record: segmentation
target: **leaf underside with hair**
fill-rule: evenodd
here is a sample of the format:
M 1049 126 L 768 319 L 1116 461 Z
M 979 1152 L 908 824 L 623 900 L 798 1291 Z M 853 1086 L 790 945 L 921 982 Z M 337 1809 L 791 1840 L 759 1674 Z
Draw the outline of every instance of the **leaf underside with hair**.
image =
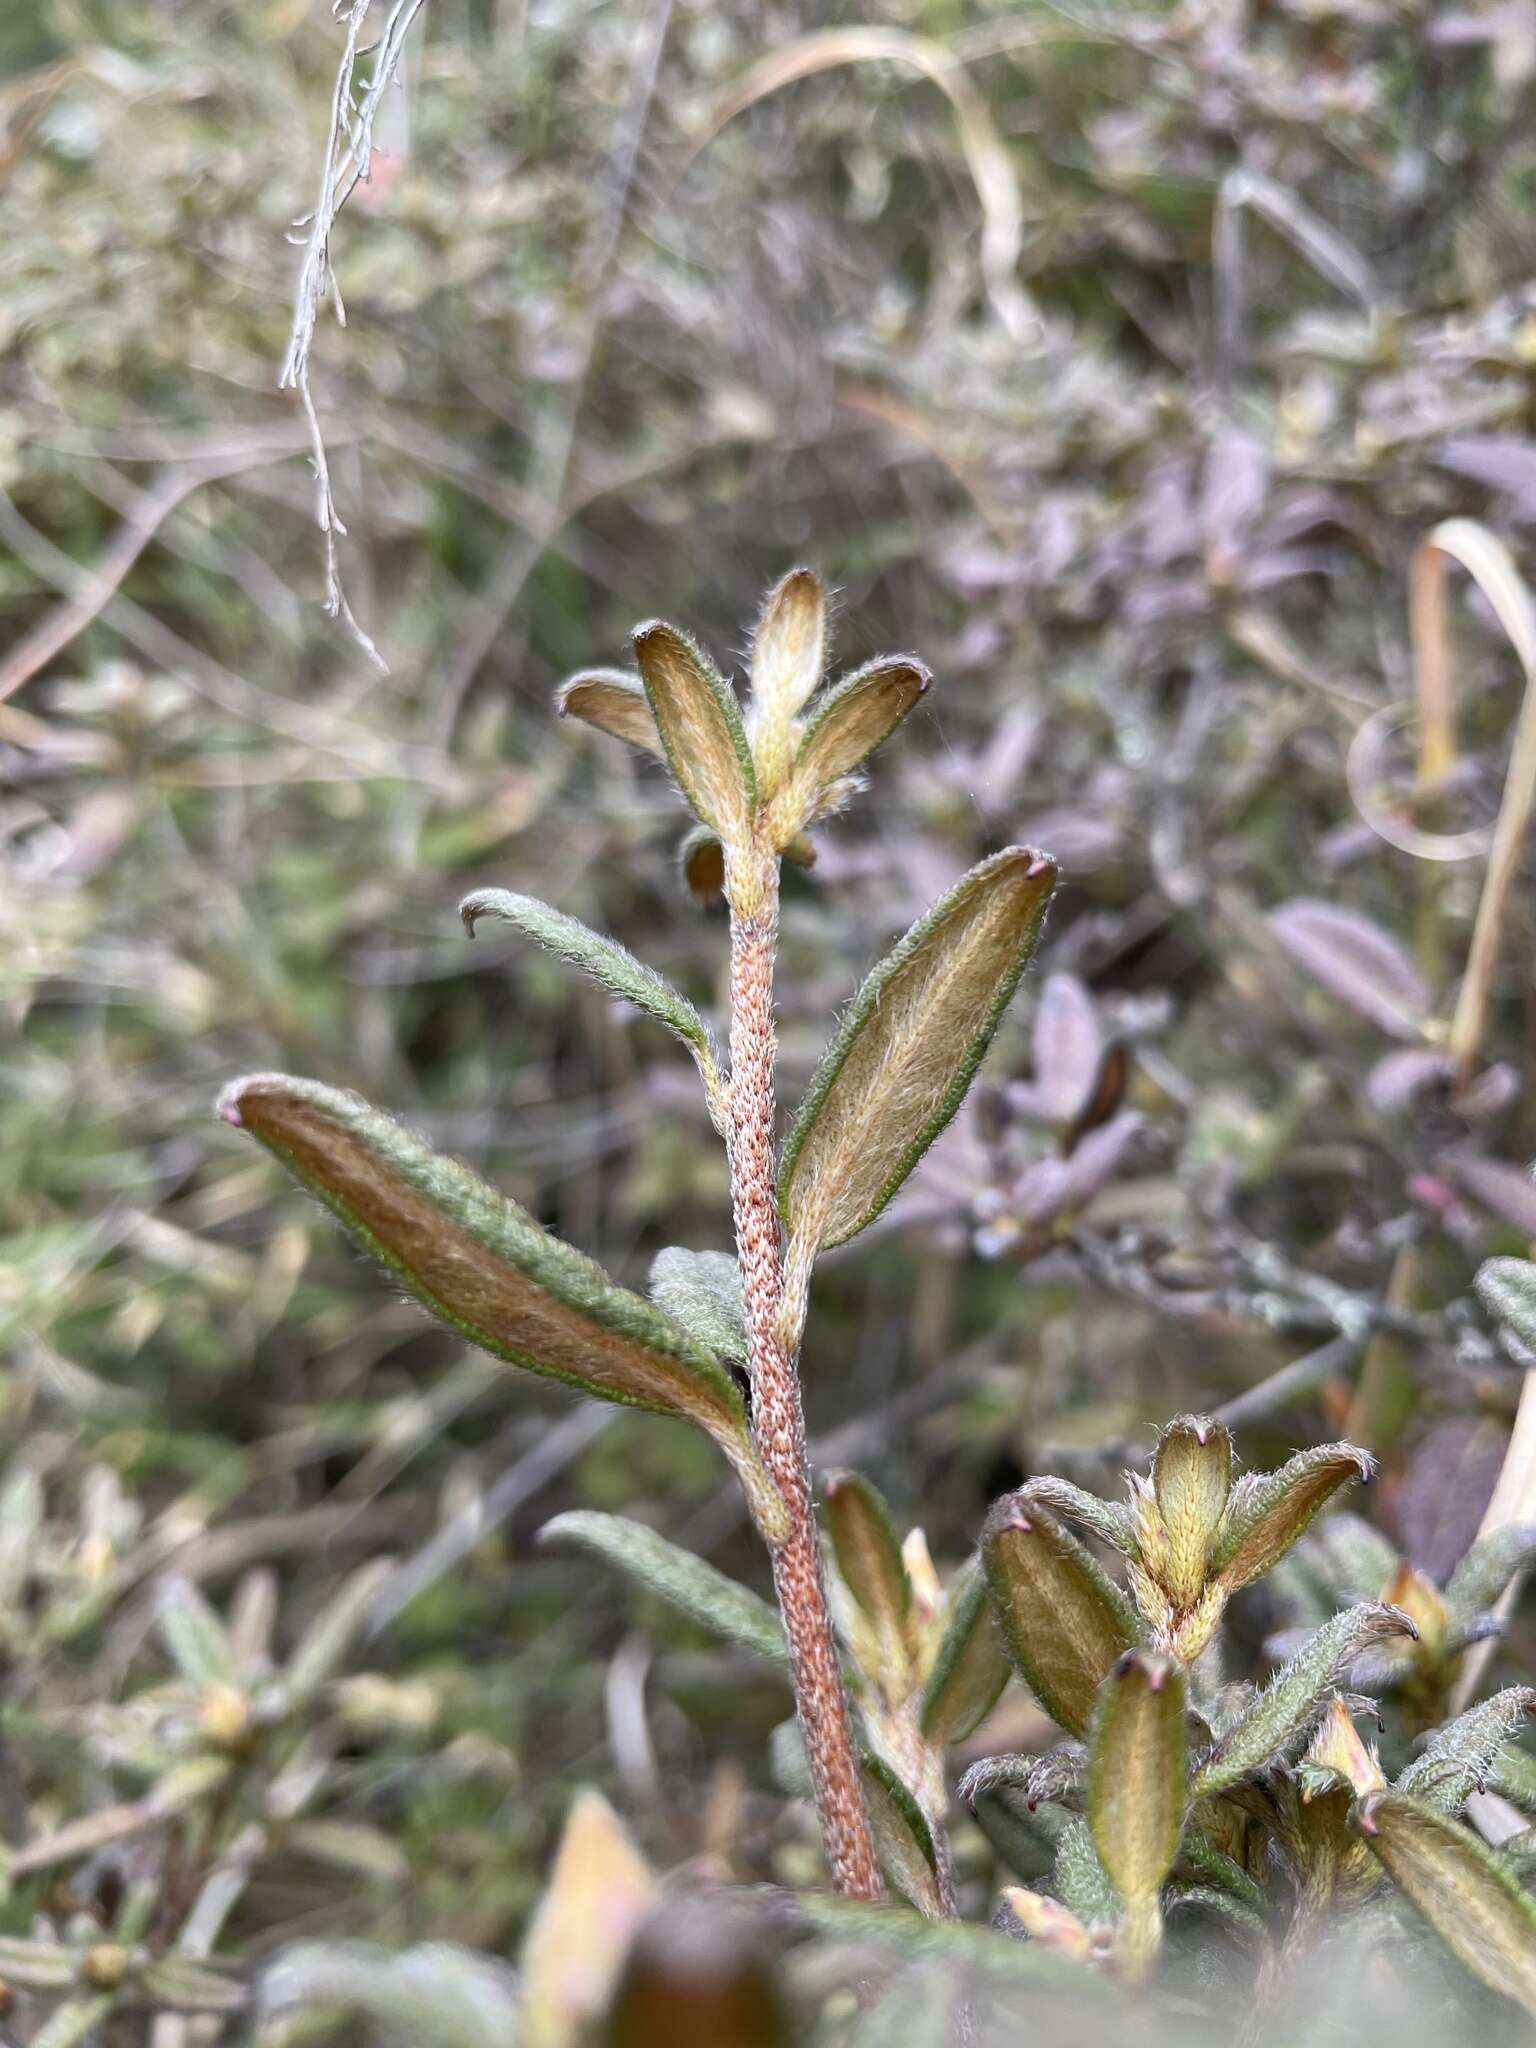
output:
M 1082 1735 L 1088 1723 L 1100 1683 L 1123 1653 L 1137 1643 L 1141 1631 L 1134 1610 L 1085 1549 L 1026 1492 L 998 1503 L 983 1534 L 982 1556 L 1001 1636 L 1013 1663 L 1042 1706 L 1069 1733 Z
M 742 1395 L 727 1370 L 652 1304 L 613 1283 L 593 1261 L 545 1231 L 531 1216 L 460 1163 L 435 1152 L 403 1127 L 352 1093 L 277 1073 L 236 1080 L 220 1097 L 219 1114 L 263 1143 L 424 1307 L 472 1343 L 508 1361 L 605 1399 L 690 1419 L 709 1432 L 736 1467 L 756 1508 L 781 1522 L 782 1506 L 751 1446 Z
M 783 835 L 788 837 L 813 810 L 818 793 L 854 770 L 896 727 L 929 688 L 930 672 L 912 657 L 878 657 L 837 684 L 816 707 L 796 750 L 789 786 L 782 801 Z
M 921 1730 L 926 1740 L 937 1746 L 963 1741 L 984 1721 L 1003 1692 L 1012 1668 L 995 1622 L 986 1579 L 978 1559 L 973 1559 L 948 1595 L 945 1627 L 926 1687 L 921 1710 Z
M 738 706 L 730 689 L 688 637 L 663 622 L 653 622 L 635 630 L 634 644 L 646 693 L 672 773 L 695 814 L 728 845 L 741 844 L 749 831 L 756 797 L 754 768 Z
M 976 866 L 915 926 L 866 980 L 811 1085 L 785 1150 L 778 1189 L 780 1211 L 793 1238 L 810 1251 L 843 1243 L 867 1225 L 891 1199 L 934 1138 L 952 1120 L 1038 939 L 1057 872 L 1047 856 L 1016 846 Z
M 667 758 L 640 676 L 612 669 L 585 670 L 568 679 L 556 696 L 557 715 L 575 717 L 659 759 Z
M 767 1602 L 705 1561 L 631 1518 L 577 1509 L 552 1518 L 539 1532 L 539 1543 L 574 1543 L 605 1558 L 700 1626 L 775 1663 L 787 1665 L 788 1652 L 779 1618 Z

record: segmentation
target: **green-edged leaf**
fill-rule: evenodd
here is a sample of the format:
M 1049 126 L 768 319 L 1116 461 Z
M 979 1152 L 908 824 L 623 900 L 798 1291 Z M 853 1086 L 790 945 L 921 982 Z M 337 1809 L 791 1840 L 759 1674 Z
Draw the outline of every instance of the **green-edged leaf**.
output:
M 768 593 L 753 639 L 751 669 L 753 750 L 763 793 L 770 796 L 782 782 L 789 765 L 791 724 L 820 683 L 826 660 L 826 603 L 822 583 L 814 571 L 804 566 L 790 570 Z
M 1188 1780 L 1185 1673 L 1175 1660 L 1138 1649 L 1122 1655 L 1101 1685 L 1090 1726 L 1087 1784 L 1089 1825 L 1105 1871 L 1127 1903 L 1155 1897 L 1174 1864 L 1184 1820 Z
M 634 644 L 644 686 L 672 772 L 695 814 L 729 847 L 742 844 L 749 833 L 756 800 L 755 772 L 735 696 L 699 649 L 678 630 L 658 620 L 636 629 Z
M 1514 1577 L 1536 1564 L 1536 1524 L 1525 1523 L 1502 1526 L 1474 1543 L 1454 1571 L 1445 1591 L 1446 1604 L 1463 1620 L 1494 1607 Z
M 621 945 L 534 898 L 501 889 L 474 891 L 460 903 L 460 915 L 471 938 L 480 919 L 491 917 L 506 921 L 591 977 L 613 995 L 634 1005 L 661 1023 L 688 1047 L 698 1066 L 718 1122 L 722 1121 L 722 1083 L 716 1049 L 709 1029 L 696 1010 L 678 991 Z
M 483 2048 L 486 2041 L 519 2041 L 517 1983 L 511 1969 L 449 1943 L 424 1945 L 397 1953 L 362 1942 L 316 1941 L 289 1944 L 265 1972 L 261 1985 L 262 2015 L 273 2019 L 315 2007 L 338 2008 L 372 2022 L 386 2048 L 431 2041 L 434 2048 Z
M 925 1690 L 921 1714 L 921 1730 L 926 1741 L 940 1747 L 965 1740 L 987 1717 L 1003 1691 L 1012 1668 L 995 1620 L 986 1577 L 978 1558 L 971 1559 L 948 1592 L 945 1605 L 945 1627 Z
M 928 1958 L 947 1961 L 960 1969 L 1005 1982 L 1060 1986 L 1086 2001 L 1095 1997 L 1107 2003 L 1114 1998 L 1109 1984 L 1038 1943 L 1024 1943 L 992 1930 L 956 1920 L 929 1920 L 907 1908 L 844 1900 L 824 1891 L 798 1894 L 796 1905 L 800 1918 L 839 1940 L 892 1950 L 914 1961 Z
M 607 1559 L 703 1628 L 779 1665 L 787 1665 L 788 1653 L 778 1616 L 767 1602 L 702 1559 L 676 1545 L 648 1527 L 629 1518 L 591 1511 L 570 1511 L 554 1518 L 539 1531 L 540 1543 L 574 1543 Z
M 665 750 L 640 677 L 626 671 L 602 668 L 580 671 L 563 684 L 556 697 L 556 711 L 562 717 L 573 716 L 657 758 L 665 760 Z
M 866 1806 L 882 1867 L 891 1886 L 929 1920 L 945 1917 L 937 1856 L 931 1830 L 915 1798 L 894 1770 L 879 1756 L 865 1753 L 860 1762 Z
M 1107 1501 L 1067 1481 L 1051 1476 L 1042 1476 L 1029 1481 L 1029 1494 L 1066 1520 L 1128 1557 L 1138 1556 L 1135 1516 L 1124 1503 Z
M 283 1673 L 282 1688 L 292 1711 L 302 1711 L 339 1672 L 367 1624 L 374 1597 L 394 1568 L 387 1559 L 375 1559 L 359 1567 L 344 1580 L 305 1630 Z
M 1395 1884 L 1472 1974 L 1536 2015 L 1536 1901 L 1470 1830 L 1400 1791 L 1376 1792 L 1360 1803 L 1356 1818 L 1364 1838 Z
M 717 1356 L 745 1367 L 748 1355 L 741 1272 L 737 1260 L 729 1253 L 670 1247 L 658 1253 L 651 1266 L 648 1284 L 651 1299 L 698 1343 Z
M 1502 1749 L 1495 1759 L 1489 1776 L 1489 1786 L 1524 1812 L 1536 1814 L 1536 1756 L 1515 1744 Z
M 1113 1926 L 1121 1918 L 1121 1900 L 1101 1860 L 1091 1830 L 1086 1821 L 1074 1818 L 1064 1830 L 1057 1851 L 1054 1873 L 1055 1886 L 1061 1900 L 1086 1927 Z
M 1369 1477 L 1374 1466 L 1368 1453 L 1348 1444 L 1330 1444 L 1302 1451 L 1273 1473 L 1243 1476 L 1234 1486 L 1210 1561 L 1224 1594 L 1229 1596 L 1269 1570 L 1292 1546 L 1325 1504 L 1348 1483 Z
M 1191 1796 L 1200 1797 L 1224 1790 L 1286 1749 L 1309 1730 L 1344 1670 L 1364 1649 L 1399 1638 L 1416 1639 L 1417 1632 L 1408 1617 L 1390 1606 L 1362 1604 L 1339 1614 L 1321 1628 L 1275 1676 L 1239 1720 L 1222 1737 L 1192 1775 Z
M 1500 1257 L 1485 1261 L 1475 1276 L 1476 1289 L 1485 1306 L 1495 1318 L 1507 1324 L 1528 1348 L 1536 1350 L 1536 1263 L 1515 1257 Z
M 1088 1553 L 1026 1489 L 999 1502 L 988 1519 L 980 1550 L 1001 1637 L 1017 1670 L 1045 1710 L 1068 1732 L 1082 1735 L 1088 1724 L 1099 1685 L 1124 1651 L 1136 1645 L 1141 1631 L 1132 1607 Z
M 829 1471 L 823 1484 L 827 1523 L 838 1570 L 852 1597 L 869 1620 L 899 1641 L 911 1604 L 911 1587 L 898 1537 L 886 1502 L 871 1483 L 854 1471 Z
M 914 927 L 867 979 L 818 1070 L 785 1149 L 778 1191 L 784 1221 L 805 1254 L 846 1241 L 867 1225 L 891 1199 L 927 1147 L 952 1118 L 1036 944 L 1056 877 L 1054 863 L 1033 849 L 1016 846 L 975 867 Z
M 1448 1814 L 1458 1814 L 1470 1796 L 1487 1786 L 1502 1750 L 1536 1711 L 1536 1688 L 1517 1686 L 1506 1689 L 1437 1729 L 1397 1781 L 1397 1788 Z
M 1193 1606 L 1204 1585 L 1207 1563 L 1231 1491 L 1233 1451 L 1231 1435 L 1222 1424 L 1209 1417 L 1182 1416 L 1162 1432 L 1153 1461 L 1152 1488 L 1168 1540 L 1164 1574 L 1166 1590 L 1183 1607 Z
M 295 1077 L 267 1073 L 235 1081 L 220 1096 L 219 1114 L 266 1145 L 419 1302 L 469 1341 L 502 1358 L 605 1399 L 689 1418 L 707 1431 L 737 1468 L 760 1525 L 783 1532 L 784 1507 L 752 1447 L 742 1395 L 726 1367 L 655 1306 L 613 1283 L 597 1264 L 543 1230 L 532 1217 L 461 1164 L 438 1153 L 354 1094 Z
M 889 735 L 926 692 L 932 679 L 927 668 L 913 657 L 878 657 L 837 684 L 818 705 L 796 749 L 789 779 L 772 812 L 775 842 L 782 845 L 814 814 L 819 794 L 855 768 Z
M 185 1682 L 197 1688 L 225 1687 L 239 1689 L 242 1679 L 238 1660 L 221 1620 L 191 1580 L 175 1574 L 160 1582 L 156 1607 L 156 1627 L 178 1673 Z

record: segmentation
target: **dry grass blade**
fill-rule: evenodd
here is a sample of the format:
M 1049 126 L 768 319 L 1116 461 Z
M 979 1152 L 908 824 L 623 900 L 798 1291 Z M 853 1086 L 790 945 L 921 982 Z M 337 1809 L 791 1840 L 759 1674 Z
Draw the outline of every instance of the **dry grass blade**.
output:
M 1011 337 L 1019 343 L 1037 343 L 1043 327 L 1037 311 L 1016 277 L 1023 239 L 1023 206 L 1008 155 L 984 100 L 972 86 L 958 60 L 937 43 L 896 28 L 857 26 L 826 29 L 785 45 L 748 69 L 713 109 L 693 150 L 695 156 L 725 125 L 756 102 L 794 82 L 829 69 L 868 62 L 890 62 L 915 70 L 933 83 L 947 98 L 956 118 L 960 141 L 983 212 L 982 267 L 990 300 Z
M 784 1152 L 778 1203 L 801 1260 L 856 1234 L 887 1204 L 931 1141 L 953 1117 L 1035 946 L 1055 882 L 1057 870 L 1047 856 L 1027 847 L 1008 849 L 976 866 L 923 918 L 869 976 L 817 1072 Z

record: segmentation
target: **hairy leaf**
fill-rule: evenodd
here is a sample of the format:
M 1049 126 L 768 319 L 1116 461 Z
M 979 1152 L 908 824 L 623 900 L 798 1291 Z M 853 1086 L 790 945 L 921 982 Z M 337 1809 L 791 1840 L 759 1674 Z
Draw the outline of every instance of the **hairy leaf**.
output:
M 932 679 L 927 669 L 912 657 L 880 657 L 851 674 L 826 695 L 810 720 L 797 748 L 787 785 L 775 803 L 772 815 L 776 843 L 783 844 L 816 812 L 817 796 L 854 770 L 889 735 L 926 692 Z
M 670 1247 L 658 1253 L 652 1263 L 648 1283 L 651 1299 L 695 1340 L 717 1356 L 745 1366 L 748 1354 L 741 1274 L 737 1259 L 729 1253 Z
M 751 1444 L 741 1392 L 725 1367 L 652 1304 L 614 1284 L 595 1263 L 542 1229 L 533 1218 L 462 1165 L 438 1153 L 353 1094 L 284 1075 L 255 1075 L 232 1083 L 220 1097 L 219 1114 L 266 1146 L 422 1304 L 465 1338 L 497 1356 L 609 1400 L 687 1417 L 714 1437 L 741 1477 L 760 1523 L 783 1529 L 783 1506 Z
M 318 2007 L 339 2008 L 370 2021 L 378 2030 L 378 2041 L 399 2048 L 430 2039 L 437 2048 L 483 2048 L 487 2040 L 517 2040 L 518 1987 L 512 1970 L 466 1949 L 442 1942 L 395 1952 L 368 1943 L 326 1940 L 286 1945 L 261 1979 L 261 2014 L 270 2019 Z
M 1152 1484 L 1158 1510 L 1167 1536 L 1165 1588 L 1180 1605 L 1191 1606 L 1203 1588 L 1211 1549 L 1231 1490 L 1233 1453 L 1232 1440 L 1224 1426 L 1208 1417 L 1179 1417 L 1162 1432 L 1153 1461 Z
M 843 1242 L 865 1227 L 893 1196 L 933 1139 L 952 1119 L 1036 944 L 1057 873 L 1048 857 L 1023 847 L 1008 849 L 975 867 L 927 914 L 869 976 L 816 1074 L 786 1147 L 779 1182 L 780 1209 L 793 1238 L 808 1252 Z
M 717 1122 L 723 1122 L 722 1084 L 717 1053 L 711 1033 L 697 1011 L 678 991 L 621 945 L 534 898 L 501 889 L 481 889 L 463 898 L 459 913 L 471 938 L 481 918 L 492 917 L 508 922 L 563 959 L 585 972 L 613 995 L 631 1003 L 661 1023 L 688 1047 L 698 1065 Z
M 778 1615 L 766 1601 L 700 1558 L 631 1518 L 578 1509 L 561 1514 L 545 1524 L 539 1533 L 540 1543 L 573 1543 L 602 1556 L 705 1629 L 777 1664 L 787 1665 L 788 1653 Z
M 1074 1818 L 1063 1832 L 1057 1853 L 1054 1876 L 1055 1887 L 1064 1904 L 1089 1927 L 1114 1926 L 1121 1918 L 1121 1900 L 1101 1860 L 1093 1834 L 1086 1821 Z
M 1089 1733 L 1088 1818 L 1101 1863 L 1126 1902 L 1154 1898 L 1173 1866 L 1184 1821 L 1188 1779 L 1188 1744 L 1185 1722 L 1187 1693 L 1184 1671 L 1174 1659 L 1132 1649 L 1119 1659 L 1099 1689 Z
M 1220 1740 L 1192 1775 L 1191 1796 L 1202 1797 L 1225 1789 L 1285 1750 L 1309 1729 L 1342 1673 L 1362 1650 L 1399 1638 L 1416 1639 L 1414 1625 L 1400 1610 L 1365 1603 L 1334 1616 L 1275 1676 L 1241 1718 Z
M 1079 1735 L 1086 1729 L 1100 1683 L 1124 1651 L 1136 1645 L 1141 1631 L 1132 1607 L 1085 1550 L 1027 1490 L 998 1502 L 982 1536 L 982 1557 L 1000 1632 L 1015 1666 L 1045 1710 L 1066 1730 Z
M 928 1742 L 940 1747 L 964 1740 L 984 1721 L 1000 1697 L 1010 1674 L 1010 1663 L 995 1620 L 985 1574 L 977 1559 L 972 1559 L 951 1588 L 946 1599 L 944 1630 L 925 1690 L 921 1713 L 921 1731 Z
M 1138 1550 L 1133 1513 L 1124 1503 L 1107 1501 L 1067 1481 L 1051 1476 L 1030 1479 L 1028 1489 L 1031 1497 L 1126 1556 L 1135 1557 Z
M 791 724 L 820 683 L 826 660 L 826 603 L 822 583 L 814 571 L 804 566 L 790 570 L 769 592 L 753 638 L 751 667 L 753 752 L 763 793 L 771 796 L 781 784 L 789 767 Z
M 395 1567 L 386 1559 L 371 1559 L 344 1578 L 307 1626 L 282 1673 L 282 1689 L 291 1711 L 302 1713 L 339 1672 L 367 1623 L 374 1596 Z
M 695 814 L 731 849 L 747 839 L 756 802 L 755 772 L 735 696 L 697 647 L 677 630 L 659 621 L 637 628 L 633 640 L 646 692 L 672 772 Z
M 557 715 L 575 717 L 659 759 L 665 759 L 665 750 L 640 677 L 627 671 L 601 668 L 581 671 L 567 680 L 556 696 Z
M 897 1534 L 886 1502 L 873 1485 L 854 1471 L 834 1471 L 827 1474 L 824 1487 L 827 1521 L 837 1568 L 855 1601 L 869 1620 L 899 1639 L 911 1605 L 911 1587 Z
M 1485 1261 L 1478 1270 L 1475 1280 L 1476 1289 L 1485 1306 L 1494 1317 L 1506 1323 L 1527 1347 L 1536 1350 L 1536 1264 L 1524 1259 L 1502 1257 Z
M 1371 1794 L 1358 1808 L 1358 1825 L 1367 1843 L 1397 1886 L 1472 1974 L 1536 2015 L 1536 1901 L 1471 1831 L 1399 1790 Z
M 866 1806 L 882 1867 L 892 1886 L 928 1919 L 943 1918 L 944 1908 L 938 1872 L 938 1860 L 931 1829 L 915 1798 L 897 1774 L 882 1758 L 867 1753 L 860 1761 Z
M 171 1575 L 160 1582 L 156 1608 L 156 1626 L 181 1679 L 198 1688 L 222 1687 L 237 1688 L 242 1684 L 238 1661 L 222 1622 L 194 1583 L 181 1575 Z
M 1536 1711 L 1536 1689 L 1522 1685 L 1505 1689 L 1434 1731 L 1420 1753 L 1397 1780 L 1397 1790 L 1414 1796 L 1441 1811 L 1457 1815 L 1473 1793 L 1486 1787 L 1502 1749 Z
M 1348 1483 L 1369 1477 L 1373 1468 L 1369 1454 L 1349 1444 L 1330 1444 L 1302 1451 L 1273 1473 L 1241 1477 L 1233 1490 L 1210 1560 L 1225 1595 L 1232 1594 L 1269 1570 L 1292 1546 L 1325 1504 Z

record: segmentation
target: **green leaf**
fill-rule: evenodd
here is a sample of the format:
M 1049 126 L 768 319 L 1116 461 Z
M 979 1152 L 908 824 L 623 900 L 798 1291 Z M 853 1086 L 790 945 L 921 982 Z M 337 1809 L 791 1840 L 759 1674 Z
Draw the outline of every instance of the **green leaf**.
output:
M 1088 1928 L 1117 1925 L 1121 1917 L 1121 1900 L 1101 1860 L 1090 1826 L 1083 1820 L 1074 1818 L 1063 1832 L 1058 1846 L 1054 1870 L 1054 1885 L 1060 1900 Z
M 989 1589 L 1003 1642 L 1018 1671 L 1048 1714 L 1072 1734 L 1084 1733 L 1101 1683 L 1123 1652 L 1137 1644 L 1141 1629 L 1132 1607 L 1090 1555 L 1026 1489 L 997 1503 L 984 1530 L 981 1549 Z
M 418 1301 L 467 1340 L 508 1361 L 612 1401 L 688 1418 L 710 1433 L 737 1470 L 761 1528 L 783 1533 L 784 1508 L 752 1445 L 742 1395 L 727 1369 L 651 1303 L 615 1285 L 597 1264 L 543 1230 L 526 1212 L 459 1163 L 439 1154 L 357 1096 L 310 1081 L 268 1073 L 230 1083 L 219 1100 L 219 1114 L 266 1146 Z
M 1222 1737 L 1193 1773 L 1191 1796 L 1204 1797 L 1234 1785 L 1250 1771 L 1260 1768 L 1310 1729 L 1340 1675 L 1363 1649 L 1402 1637 L 1416 1639 L 1417 1632 L 1409 1618 L 1394 1608 L 1364 1603 L 1339 1614 L 1321 1628 L 1275 1676 L 1239 1720 Z
M 838 1569 L 853 1599 L 869 1620 L 899 1642 L 911 1604 L 911 1587 L 896 1530 L 886 1502 L 873 1485 L 856 1472 L 839 1470 L 827 1473 L 824 1484 L 827 1522 Z
M 1437 1729 L 1397 1781 L 1397 1788 L 1448 1814 L 1458 1814 L 1472 1793 L 1484 1789 L 1505 1746 L 1536 1711 L 1536 1688 L 1517 1686 L 1506 1689 Z
M 928 1919 L 941 1919 L 945 1912 L 939 1878 L 938 1857 L 929 1825 L 915 1797 L 883 1758 L 867 1753 L 860 1758 L 865 1801 L 882 1868 L 891 1886 Z
M 1042 1476 L 1029 1481 L 1030 1497 L 1128 1557 L 1138 1557 L 1135 1519 L 1130 1509 L 1123 1503 L 1107 1501 L 1067 1481 L 1050 1476 Z
M 1013 847 L 971 870 L 907 935 L 867 979 L 817 1071 L 785 1149 L 778 1189 L 780 1212 L 803 1257 L 848 1240 L 879 1214 L 956 1111 L 1036 944 L 1057 874 L 1051 860 L 1031 849 Z
M 1536 1902 L 1474 1834 L 1443 1814 L 1397 1790 L 1370 1794 L 1357 1808 L 1357 1826 L 1395 1884 L 1472 1974 L 1536 2015 Z
M 965 1773 L 957 1790 L 961 1800 L 969 1806 L 988 1841 L 1009 1870 L 1027 1884 L 1032 1884 L 1050 1872 L 1061 1837 L 1075 1816 L 1057 1800 L 1042 1795 L 1034 1778 L 1041 1760 L 1033 1757 L 999 1757 L 983 1760 Z
M 1374 1466 L 1368 1453 L 1348 1444 L 1332 1444 L 1301 1451 L 1284 1466 L 1268 1474 L 1242 1476 L 1233 1489 L 1211 1557 L 1211 1567 L 1224 1595 L 1228 1597 L 1268 1571 L 1293 1545 L 1325 1504 L 1347 1484 L 1369 1477 Z
M 945 1606 L 945 1627 L 925 1690 L 920 1723 L 924 1739 L 937 1748 L 964 1740 L 988 1717 L 1002 1692 L 1012 1669 L 994 1617 L 986 1577 L 978 1559 L 971 1559 L 949 1591 Z
M 1090 1727 L 1087 1783 L 1089 1824 L 1103 1867 L 1128 1906 L 1155 1897 L 1174 1865 L 1184 1821 L 1188 1780 L 1187 1697 L 1184 1671 L 1175 1660 L 1142 1650 L 1127 1650 L 1101 1684 Z
M 580 1510 L 563 1513 L 544 1525 L 538 1534 L 540 1543 L 574 1543 L 607 1559 L 703 1628 L 781 1666 L 788 1666 L 788 1653 L 779 1617 L 767 1602 L 702 1559 L 637 1521 L 616 1515 Z
M 826 1893 L 801 1893 L 795 1902 L 801 1919 L 841 1941 L 892 1950 L 912 1961 L 930 1958 L 947 1961 L 965 1971 L 1011 1983 L 1059 1986 L 1086 2001 L 1095 1997 L 1109 2003 L 1113 1994 L 1106 1983 L 1040 1944 L 1021 1942 L 996 1931 L 955 1920 L 929 1920 L 907 1908 L 850 1901 Z
M 1536 1350 L 1536 1264 L 1521 1258 L 1501 1257 L 1487 1260 L 1477 1271 L 1475 1286 L 1485 1306 L 1494 1317 L 1507 1325 L 1527 1347 Z
M 663 1025 L 688 1047 L 699 1069 L 718 1128 L 723 1126 L 723 1086 L 716 1047 L 709 1029 L 694 1007 L 661 977 L 622 946 L 534 898 L 501 889 L 474 891 L 460 903 L 460 915 L 471 939 L 481 918 L 492 917 L 508 922 L 552 952 L 587 974 L 613 995 L 634 1005 Z
M 599 668 L 581 671 L 567 680 L 556 696 L 557 715 L 575 717 L 659 759 L 665 759 L 665 751 L 640 677 L 625 671 Z
M 1492 1608 L 1515 1577 L 1536 1562 L 1536 1522 L 1502 1526 L 1474 1543 L 1455 1570 L 1445 1590 L 1446 1603 L 1463 1621 Z
M 745 1367 L 748 1355 L 741 1272 L 736 1258 L 728 1253 L 670 1247 L 658 1253 L 651 1266 L 648 1285 L 652 1300 L 699 1344 L 717 1356 Z
M 672 772 L 695 814 L 730 849 L 743 845 L 749 836 L 756 803 L 755 771 L 735 696 L 695 644 L 674 628 L 658 620 L 636 629 L 634 644 L 644 686 Z
M 188 1684 L 203 1690 L 217 1686 L 239 1689 L 243 1679 L 232 1645 L 220 1619 L 192 1580 L 173 1574 L 159 1583 L 155 1624 L 180 1677 Z
M 1209 1417 L 1181 1416 L 1162 1432 L 1153 1461 L 1152 1488 L 1169 1543 L 1162 1577 L 1166 1590 L 1180 1606 L 1191 1607 L 1203 1590 L 1209 1556 L 1231 1491 L 1233 1454 L 1232 1437 L 1223 1425 Z
M 801 738 L 786 785 L 770 813 L 775 844 L 784 844 L 814 814 L 819 794 L 853 770 L 889 735 L 926 692 L 932 678 L 924 665 L 911 657 L 878 657 L 843 680 L 822 699 Z
M 283 1671 L 281 1685 L 291 1711 L 299 1714 L 341 1670 L 368 1623 L 369 1612 L 375 1596 L 394 1568 L 387 1559 L 369 1561 L 345 1578 L 306 1629 Z
M 433 1943 L 397 1953 L 362 1942 L 317 1941 L 295 1943 L 284 1949 L 262 1978 L 259 2009 L 268 2020 L 315 2007 L 334 2006 L 374 2022 L 381 2041 L 398 2048 L 430 2041 L 434 2048 L 485 2048 L 485 2043 L 519 2041 L 517 1982 L 509 1968 L 455 1945 Z

